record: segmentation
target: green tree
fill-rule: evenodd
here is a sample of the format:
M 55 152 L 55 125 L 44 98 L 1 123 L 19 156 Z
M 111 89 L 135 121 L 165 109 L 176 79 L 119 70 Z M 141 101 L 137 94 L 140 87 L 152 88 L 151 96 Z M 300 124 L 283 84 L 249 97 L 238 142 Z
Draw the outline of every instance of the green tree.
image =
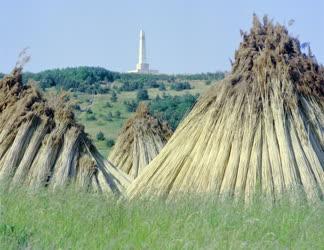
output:
M 110 138 L 109 137 L 106 141 L 106 144 L 108 148 L 110 148 L 114 146 L 115 144 L 115 140 Z
M 93 114 L 89 114 L 91 115 L 87 115 L 86 118 L 87 121 L 93 121 L 97 120 L 96 116 Z
M 118 118 L 122 117 L 121 116 L 121 113 L 118 109 L 115 113 L 115 117 Z
M 128 112 L 135 112 L 136 108 L 137 110 L 138 102 L 136 100 L 133 100 L 129 101 L 124 101 L 124 105 L 125 105 Z
M 96 134 L 96 139 L 99 141 L 104 141 L 105 139 L 105 135 L 104 137 L 103 131 L 102 133 L 101 131 Z
M 106 143 L 107 147 L 111 148 L 112 147 L 115 145 L 115 141 L 112 139 L 108 138 L 106 141 Z
M 191 89 L 191 87 L 190 83 L 186 82 L 176 82 L 171 84 L 171 88 L 172 90 L 181 91 L 187 89 Z
M 166 89 L 165 84 L 164 83 L 160 83 L 159 88 L 160 91 L 165 91 Z
M 71 106 L 73 107 L 72 108 L 77 111 L 81 111 L 81 106 L 79 104 L 75 104 Z
M 108 112 L 107 116 L 106 117 L 107 122 L 108 121 L 112 121 L 113 120 L 113 116 L 111 112 Z
M 205 85 L 211 85 L 212 81 L 211 83 L 211 80 L 206 80 L 205 83 Z
M 112 108 L 113 107 L 111 103 L 108 101 L 104 104 L 104 108 Z
M 159 119 L 167 121 L 174 131 L 178 125 L 190 111 L 195 103 L 198 97 L 197 95 L 194 96 L 189 94 L 182 96 L 174 96 L 166 95 L 159 99 L 153 99 L 150 103 L 149 107 L 151 113 Z
M 114 90 L 111 95 L 111 101 L 113 102 L 117 102 L 118 99 L 117 94 Z
M 161 100 L 161 98 L 158 94 L 155 98 L 155 101 L 157 101 Z
M 141 89 L 137 91 L 137 100 L 139 101 L 148 100 L 149 98 L 148 91 L 145 89 Z

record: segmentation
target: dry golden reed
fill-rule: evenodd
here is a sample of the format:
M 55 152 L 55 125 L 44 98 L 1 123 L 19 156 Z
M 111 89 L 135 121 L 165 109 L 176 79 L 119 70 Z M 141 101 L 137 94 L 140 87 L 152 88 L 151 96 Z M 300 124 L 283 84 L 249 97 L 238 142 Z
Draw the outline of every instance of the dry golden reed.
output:
M 147 105 L 144 103 L 140 103 L 134 116 L 129 119 L 126 123 L 118 138 L 115 146 L 108 158 L 115 165 L 134 178 L 136 178 L 142 171 L 159 153 L 172 135 L 172 131 L 166 123 L 163 123 L 149 113 Z
M 150 163 L 139 177 L 128 188 L 127 193 L 130 199 L 150 195 L 172 198 L 181 193 L 208 193 L 212 192 L 216 195 L 225 195 L 249 201 L 258 190 L 273 200 L 279 199 L 284 192 L 300 188 L 310 200 L 322 199 L 324 190 L 324 70 L 311 53 L 307 54 L 302 53 L 299 42 L 296 38 L 291 37 L 284 26 L 275 24 L 265 16 L 262 22 L 254 15 L 253 26 L 249 33 L 242 32 L 242 41 L 239 48 L 235 53 L 235 60 L 230 74 L 221 82 L 210 89 L 206 95 L 202 96 L 191 112 L 181 124 L 157 157 Z
M 46 186 L 53 189 L 74 183 L 82 188 L 118 194 L 123 194 L 130 180 L 123 172 L 117 169 L 101 156 L 88 138 L 81 126 L 75 122 L 74 115 L 67 105 L 62 104 L 51 106 L 34 87 L 23 85 L 21 79 L 22 65 L 14 69 L 13 73 L 0 80 L 0 181 L 4 182 L 12 187 L 19 186 L 24 186 L 36 188 Z

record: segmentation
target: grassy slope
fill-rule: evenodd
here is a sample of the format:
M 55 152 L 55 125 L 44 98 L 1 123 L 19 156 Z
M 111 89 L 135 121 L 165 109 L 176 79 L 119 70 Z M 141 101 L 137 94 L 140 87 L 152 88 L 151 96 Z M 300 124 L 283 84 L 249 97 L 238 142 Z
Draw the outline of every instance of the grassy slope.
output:
M 51 193 L 45 190 L 38 193 L 28 194 L 19 191 L 9 194 L 0 192 L 0 245 L 2 249 L 15 249 L 19 248 L 38 249 L 184 249 L 321 249 L 324 245 L 324 203 L 312 207 L 302 202 L 291 204 L 284 201 L 270 209 L 268 204 L 264 202 L 258 202 L 246 209 L 242 205 L 196 198 L 166 204 L 160 201 L 126 203 L 122 202 L 117 203 L 110 198 L 68 190 L 63 192 Z
M 93 96 L 88 94 L 72 94 L 72 100 L 80 104 L 83 110 L 89 108 L 93 111 L 95 115 L 97 120 L 93 121 L 87 121 L 86 118 L 87 115 L 86 112 L 76 112 L 77 119 L 85 126 L 86 131 L 93 139 L 100 152 L 105 156 L 107 155 L 110 149 L 107 146 L 105 141 L 100 141 L 96 140 L 96 135 L 99 131 L 103 132 L 106 138 L 116 139 L 125 121 L 130 117 L 132 113 L 128 112 L 123 102 L 126 100 L 132 100 L 136 99 L 136 91 L 132 91 L 130 92 L 121 92 L 118 96 L 118 100 L 114 104 L 110 99 L 112 94 L 107 94 L 97 95 Z M 164 93 L 172 95 L 183 95 L 187 93 L 195 94 L 204 92 L 209 86 L 205 85 L 204 81 L 191 81 L 192 89 L 188 90 L 178 91 L 171 90 L 167 83 L 166 85 L 167 89 Z M 110 111 L 114 115 L 117 110 L 121 112 L 121 118 L 112 117 L 114 118 L 111 122 L 104 119 Z M 161 96 L 164 92 L 157 89 L 148 89 L 150 99 L 151 98 L 155 98 L 157 94 Z M 105 103 L 108 101 L 111 103 L 113 107 L 105 107 Z M 87 102 L 89 99 L 93 101 L 91 103 Z

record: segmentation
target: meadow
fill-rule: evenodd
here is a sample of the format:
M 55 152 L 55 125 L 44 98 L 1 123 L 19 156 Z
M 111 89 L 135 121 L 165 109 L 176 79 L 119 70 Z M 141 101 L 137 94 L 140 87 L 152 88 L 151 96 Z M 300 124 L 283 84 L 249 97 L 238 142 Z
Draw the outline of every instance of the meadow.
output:
M 272 206 L 268 201 L 260 200 L 246 207 L 242 203 L 216 199 L 209 197 L 191 197 L 183 198 L 173 202 L 165 202 L 160 200 L 122 201 L 117 202 L 115 198 L 101 195 L 74 191 L 70 189 L 54 192 L 43 190 L 28 193 L 22 190 L 15 190 L 10 193 L 1 190 L 0 197 L 0 243 L 1 249 L 168 249 L 323 249 L 324 243 L 324 203 L 309 205 L 301 199 L 292 203 L 284 198 Z

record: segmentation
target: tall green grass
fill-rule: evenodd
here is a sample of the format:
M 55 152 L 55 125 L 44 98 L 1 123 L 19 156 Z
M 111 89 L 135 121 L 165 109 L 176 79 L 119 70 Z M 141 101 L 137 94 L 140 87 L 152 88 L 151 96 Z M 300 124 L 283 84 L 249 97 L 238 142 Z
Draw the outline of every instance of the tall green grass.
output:
M 268 202 L 260 200 L 247 207 L 238 202 L 223 201 L 198 197 L 184 198 L 174 202 L 164 202 L 160 200 L 127 202 L 96 194 L 77 192 L 70 189 L 59 191 L 54 193 L 46 190 L 35 192 L 29 192 L 18 190 L 8 193 L 4 191 L 0 192 L 0 249 L 156 249 L 323 249 L 324 243 L 324 208 L 323 203 L 310 205 L 300 200 L 292 203 L 284 199 L 272 206 Z

